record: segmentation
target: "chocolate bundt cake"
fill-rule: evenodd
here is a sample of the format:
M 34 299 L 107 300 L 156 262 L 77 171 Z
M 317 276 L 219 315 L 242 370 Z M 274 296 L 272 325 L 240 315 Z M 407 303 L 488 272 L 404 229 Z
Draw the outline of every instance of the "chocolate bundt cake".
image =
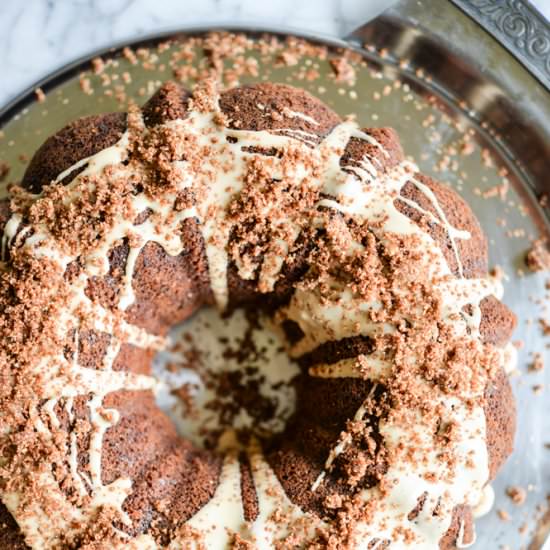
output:
M 503 367 L 515 317 L 500 301 L 499 283 L 488 275 L 487 243 L 472 210 L 454 192 L 427 176 L 405 159 L 396 133 L 390 128 L 359 128 L 304 91 L 278 84 L 260 84 L 219 91 L 213 81 L 203 80 L 190 92 L 173 83 L 165 84 L 141 110 L 79 119 L 48 139 L 35 154 L 20 185 L 12 187 L 10 201 L 0 203 L 1 259 L 0 297 L 2 464 L 0 547 L 21 549 L 186 548 L 464 548 L 475 540 L 472 511 L 512 448 L 515 420 L 514 400 Z M 300 372 L 293 381 L 297 407 L 282 433 L 263 439 L 254 438 L 223 453 L 196 447 L 180 435 L 156 403 L 151 361 L 170 328 L 204 306 L 216 306 L 226 315 L 238 308 L 262 313 L 278 331 Z

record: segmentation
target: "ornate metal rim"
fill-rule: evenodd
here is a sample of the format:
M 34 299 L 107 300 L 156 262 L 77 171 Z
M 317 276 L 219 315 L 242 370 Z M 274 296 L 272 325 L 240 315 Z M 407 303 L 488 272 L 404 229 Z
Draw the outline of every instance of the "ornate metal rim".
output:
M 470 16 L 481 26 L 494 37 L 537 77 L 540 82 L 550 91 L 550 24 L 537 10 L 524 0 L 450 0 L 457 6 Z

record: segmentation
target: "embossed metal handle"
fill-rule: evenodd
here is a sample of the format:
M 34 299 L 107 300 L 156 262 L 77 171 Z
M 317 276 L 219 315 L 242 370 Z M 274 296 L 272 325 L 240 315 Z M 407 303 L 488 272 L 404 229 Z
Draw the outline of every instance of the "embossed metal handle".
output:
M 470 16 L 505 47 L 525 66 L 531 71 L 546 88 L 550 91 L 550 24 L 536 9 L 523 0 L 450 0 L 457 6 Z
M 368 34 L 367 29 L 376 24 L 377 20 L 394 18 L 407 21 L 411 27 L 423 26 L 429 29 L 433 19 L 438 17 L 447 18 L 452 17 L 452 4 L 467 15 L 489 33 L 521 63 L 550 92 L 550 23 L 526 0 L 448 0 L 410 0 L 399 0 L 373 20 L 365 23 L 348 35 L 345 39 L 353 41 L 362 39 Z M 459 44 L 464 48 L 466 44 Z

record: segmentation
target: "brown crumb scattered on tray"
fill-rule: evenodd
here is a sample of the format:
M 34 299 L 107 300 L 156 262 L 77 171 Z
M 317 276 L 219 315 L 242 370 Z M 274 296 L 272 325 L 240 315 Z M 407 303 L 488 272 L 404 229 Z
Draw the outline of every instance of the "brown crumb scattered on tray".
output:
M 4 162 L 0 162 L 0 182 L 4 182 L 7 177 L 10 171 L 10 166 L 8 163 Z
M 103 73 L 105 67 L 105 63 L 102 58 L 98 57 L 95 57 L 91 62 L 93 71 L 95 74 L 99 74 Z
M 543 239 L 537 239 L 533 244 L 530 250 L 527 252 L 525 261 L 529 269 L 534 272 L 545 271 L 550 270 L 550 253 L 546 241 Z
M 87 95 L 89 95 L 93 94 L 93 87 L 92 87 L 90 79 L 86 77 L 83 75 L 81 75 L 79 82 L 80 87 L 82 91 L 83 92 Z
M 535 353 L 534 356 L 533 361 L 529 366 L 529 371 L 533 372 L 538 371 L 542 371 L 544 368 L 544 361 L 541 353 Z
M 353 66 L 349 62 L 347 58 L 343 56 L 339 56 L 330 60 L 330 64 L 335 74 L 336 81 L 346 83 L 353 85 L 356 79 L 356 72 Z
M 527 497 L 527 493 L 525 489 L 519 486 L 509 486 L 506 491 L 507 496 L 511 499 L 514 504 L 521 506 L 525 501 Z
M 544 336 L 550 336 L 550 323 L 544 319 L 540 318 L 542 319 L 539 319 L 539 323 L 540 325 Z
M 36 88 L 35 90 L 35 94 L 36 98 L 39 103 L 43 103 L 46 99 L 46 95 L 45 94 L 41 88 Z

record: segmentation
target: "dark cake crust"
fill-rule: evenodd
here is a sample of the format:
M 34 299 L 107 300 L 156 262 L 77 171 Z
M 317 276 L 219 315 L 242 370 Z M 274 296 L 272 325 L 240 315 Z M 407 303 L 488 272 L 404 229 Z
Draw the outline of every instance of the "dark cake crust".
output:
M 478 221 L 467 203 L 450 188 L 422 174 L 416 174 L 414 179 L 429 187 L 434 194 L 450 225 L 458 229 L 468 231 L 470 235 L 469 239 L 455 239 L 458 250 L 464 277 L 469 278 L 483 277 L 488 271 L 488 261 L 487 242 Z M 419 225 L 426 228 L 431 237 L 437 242 L 454 274 L 459 276 L 459 267 L 449 238 L 443 226 L 435 224 L 417 210 L 398 200 L 396 204 L 398 210 Z M 413 201 L 424 210 L 432 213 L 436 218 L 440 219 L 439 215 L 425 195 L 418 190 L 414 183 L 406 183 L 401 192 L 402 196 Z
M 33 193 L 40 193 L 43 187 L 54 180 L 63 172 L 79 161 L 115 144 L 122 136 L 126 129 L 126 115 L 122 113 L 111 113 L 111 114 L 91 116 L 79 119 L 71 123 L 46 140 L 33 156 L 22 180 L 22 186 Z M 77 173 L 70 175 L 71 179 L 75 177 Z
M 266 130 L 301 130 L 321 137 L 327 134 L 334 126 L 340 122 L 340 117 L 318 99 L 303 90 L 280 84 L 264 83 L 227 90 L 220 95 L 220 108 L 228 118 L 229 128 L 257 131 Z M 300 117 L 292 116 L 292 113 L 300 113 L 315 120 L 316 124 Z
M 19 527 L 6 507 L 0 501 L 0 546 L 8 550 L 28 550 L 29 548 L 25 542 Z
M 188 114 L 189 100 L 191 96 L 190 92 L 175 82 L 168 82 L 163 85 L 151 98 L 144 106 L 142 110 L 145 124 L 150 127 L 165 123 L 174 120 L 187 118 Z
M 513 450 L 516 427 L 516 410 L 514 398 L 509 380 L 505 372 L 501 369 L 495 376 L 487 388 L 485 394 L 485 411 L 487 426 L 487 446 L 489 453 L 489 460 L 490 480 L 494 479 L 499 470 Z
M 129 534 L 138 534 L 155 525 L 159 542 L 168 542 L 173 529 L 193 515 L 212 497 L 217 485 L 222 461 L 180 439 L 166 416 L 156 407 L 152 393 L 118 392 L 108 395 L 106 405 L 120 411 L 121 421 L 106 432 L 102 468 L 104 484 L 123 476 L 138 480 L 124 507 L 134 522 Z M 337 481 L 339 471 L 349 468 L 354 457 L 343 454 L 329 478 L 315 493 L 310 488 L 322 470 L 330 448 L 373 386 L 369 380 L 346 378 L 328 380 L 306 376 L 308 367 L 367 352 L 370 344 L 367 338 L 359 337 L 321 346 L 298 360 L 304 372 L 297 381 L 298 409 L 282 437 L 271 442 L 266 450 L 267 458 L 293 503 L 322 516 L 331 515 L 324 502 L 330 494 L 349 494 L 349 490 Z M 186 318 L 204 304 L 213 303 L 203 239 L 195 219 L 185 220 L 181 234 L 187 245 L 182 255 L 172 257 L 153 242 L 145 246 L 138 258 L 133 286 L 137 301 L 127 311 L 127 321 L 152 333 L 163 334 L 175 323 Z M 337 114 L 307 92 L 283 85 L 261 84 L 224 91 L 219 102 L 231 128 L 268 131 L 301 130 L 322 139 L 340 120 Z M 33 157 L 21 185 L 35 194 L 73 164 L 116 143 L 127 128 L 127 115 L 118 113 L 79 119 L 48 139 Z M 416 174 L 414 178 L 432 190 L 450 224 L 471 233 L 471 239 L 456 241 L 465 278 L 481 277 L 487 273 L 487 242 L 471 209 L 455 192 L 427 176 Z M 500 371 L 486 389 L 487 446 L 489 451 L 491 480 L 512 450 L 515 416 L 510 386 L 506 375 Z M 282 270 L 282 275 L 271 295 L 257 296 L 256 281 L 241 280 L 234 265 L 229 266 L 228 278 L 231 307 L 269 308 L 289 300 L 295 282 L 305 273 L 311 242 L 299 239 Z M 387 171 L 403 161 L 403 152 L 395 131 L 389 128 L 363 129 L 378 141 L 390 155 L 382 156 L 377 146 L 352 137 L 341 159 L 341 165 L 351 167 L 365 154 L 380 161 L 380 170 Z M 187 116 L 191 94 L 176 83 L 165 84 L 143 107 L 144 121 L 150 127 Z M 482 316 L 480 331 L 484 342 L 501 347 L 508 341 L 515 325 L 515 316 L 496 298 L 490 297 L 481 302 Z M 92 280 L 86 292 L 107 307 L 114 307 L 129 249 L 123 242 L 110 252 L 110 273 L 105 277 Z M 395 201 L 399 211 L 427 230 L 442 251 L 454 273 L 459 274 L 458 264 L 445 230 L 399 199 Z M 140 373 L 149 373 L 152 355 L 125 344 L 116 359 L 114 369 Z M 84 365 L 92 368 L 100 362 L 109 336 L 90 332 L 81 339 L 80 357 Z M 439 545 L 442 550 L 454 549 L 460 525 L 464 521 L 466 540 L 472 535 L 472 518 L 468 506 L 457 507 L 451 526 Z M 27 549 L 10 514 L 1 506 L 0 544 L 1 548 Z M 244 516 L 250 521 L 258 514 L 258 504 L 248 463 L 241 461 Z M 402 195 L 440 219 L 440 215 L 413 183 L 404 185 Z M 386 470 L 383 455 L 363 475 L 358 487 L 372 487 Z M 0 202 L 0 231 L 9 217 L 7 203 Z M 76 405 L 76 418 L 87 419 L 86 403 Z M 81 470 L 87 469 L 84 452 L 79 455 Z M 384 404 L 384 391 L 381 387 L 375 395 Z M 295 111 L 317 121 L 313 123 L 302 117 L 292 116 Z M 78 442 L 82 451 L 88 442 Z

